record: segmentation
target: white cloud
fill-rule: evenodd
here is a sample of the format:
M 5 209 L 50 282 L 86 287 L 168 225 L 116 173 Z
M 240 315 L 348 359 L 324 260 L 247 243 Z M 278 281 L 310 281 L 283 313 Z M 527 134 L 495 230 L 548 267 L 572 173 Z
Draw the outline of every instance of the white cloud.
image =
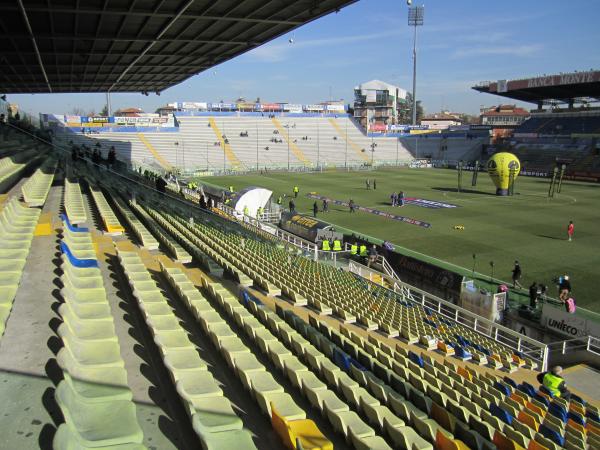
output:
M 451 57 L 456 59 L 461 58 L 479 56 L 508 56 L 521 57 L 530 56 L 539 53 L 544 47 L 540 44 L 531 44 L 527 45 L 514 45 L 492 46 L 465 47 L 457 49 L 452 53 Z
M 375 33 L 351 35 L 317 39 L 312 39 L 304 40 L 300 38 L 293 43 L 279 41 L 263 45 L 247 53 L 248 56 L 265 62 L 278 62 L 286 60 L 294 50 L 310 48 L 337 46 L 352 44 L 361 42 L 402 36 L 405 32 L 402 30 L 396 29 Z

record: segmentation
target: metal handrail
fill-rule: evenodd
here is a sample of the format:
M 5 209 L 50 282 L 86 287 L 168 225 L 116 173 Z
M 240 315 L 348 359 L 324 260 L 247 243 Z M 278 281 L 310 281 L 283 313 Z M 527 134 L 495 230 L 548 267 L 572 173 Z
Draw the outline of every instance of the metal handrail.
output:
M 593 336 L 586 336 L 588 337 L 575 338 L 547 344 L 550 352 L 559 352 L 564 355 L 567 351 L 580 350 L 585 350 L 589 352 L 600 356 L 600 339 Z
M 393 291 L 399 293 L 404 299 L 428 308 L 440 315 L 469 328 L 506 346 L 522 353 L 540 363 L 541 368 L 545 370 L 547 364 L 548 346 L 541 342 L 535 340 L 485 318 L 427 292 L 409 285 L 399 280 L 394 280 L 398 287 L 394 286 Z M 351 260 L 349 267 L 359 272 L 353 272 L 371 282 L 371 280 L 362 274 L 368 271 L 377 272 Z M 382 285 L 383 289 L 390 289 Z

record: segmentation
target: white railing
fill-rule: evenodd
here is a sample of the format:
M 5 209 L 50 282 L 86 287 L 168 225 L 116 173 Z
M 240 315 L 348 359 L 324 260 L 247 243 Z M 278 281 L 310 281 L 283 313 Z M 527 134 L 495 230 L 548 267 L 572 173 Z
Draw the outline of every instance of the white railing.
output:
M 391 265 L 387 262 L 386 258 L 382 255 L 379 255 L 376 260 L 377 263 L 381 264 L 382 267 L 385 273 L 396 280 L 400 280 L 400 278 L 396 273 Z
M 600 356 L 600 339 L 593 336 L 588 336 L 586 337 L 576 338 L 548 344 L 549 353 L 555 353 L 557 352 L 563 355 L 573 351 L 577 351 L 584 350 Z
M 477 315 L 467 310 L 427 292 L 407 284 L 399 280 L 393 280 L 392 290 L 401 295 L 404 300 L 419 304 L 431 310 L 436 313 L 492 339 L 513 350 L 521 353 L 539 363 L 540 367 L 544 370 L 546 369 L 548 354 L 548 345 L 527 337 L 515 331 Z M 349 266 L 351 271 L 371 282 L 372 274 L 385 275 L 351 260 Z M 386 286 L 380 285 L 387 290 Z

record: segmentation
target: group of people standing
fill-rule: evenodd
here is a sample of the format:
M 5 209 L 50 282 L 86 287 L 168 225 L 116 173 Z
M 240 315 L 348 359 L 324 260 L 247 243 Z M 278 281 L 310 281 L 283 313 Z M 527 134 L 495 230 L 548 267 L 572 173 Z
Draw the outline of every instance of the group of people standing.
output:
M 564 275 L 556 279 L 558 287 L 558 298 L 563 304 L 567 313 L 574 313 L 576 309 L 575 301 L 572 295 L 572 288 L 569 275 Z M 537 304 L 539 299 L 545 300 L 548 288 L 546 285 L 534 281 L 529 287 L 530 308 L 537 309 Z M 522 288 L 520 281 L 522 274 L 522 270 L 519 261 L 516 259 L 512 272 L 513 288 Z
M 400 206 L 404 206 L 405 202 L 405 195 L 403 191 L 400 191 L 400 193 L 393 192 L 390 197 L 391 199 L 391 203 L 393 207 Z

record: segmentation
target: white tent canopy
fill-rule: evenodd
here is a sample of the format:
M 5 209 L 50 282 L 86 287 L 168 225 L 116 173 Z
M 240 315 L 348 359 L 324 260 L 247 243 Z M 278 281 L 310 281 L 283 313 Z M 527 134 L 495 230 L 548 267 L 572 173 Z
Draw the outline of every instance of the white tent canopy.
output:
M 235 203 L 235 209 L 238 213 L 243 214 L 246 207 L 248 208 L 248 215 L 253 218 L 256 218 L 258 209 L 261 207 L 266 209 L 272 196 L 273 192 L 270 190 L 262 188 L 258 188 L 252 187 L 253 188 L 248 188 L 241 191 Z

